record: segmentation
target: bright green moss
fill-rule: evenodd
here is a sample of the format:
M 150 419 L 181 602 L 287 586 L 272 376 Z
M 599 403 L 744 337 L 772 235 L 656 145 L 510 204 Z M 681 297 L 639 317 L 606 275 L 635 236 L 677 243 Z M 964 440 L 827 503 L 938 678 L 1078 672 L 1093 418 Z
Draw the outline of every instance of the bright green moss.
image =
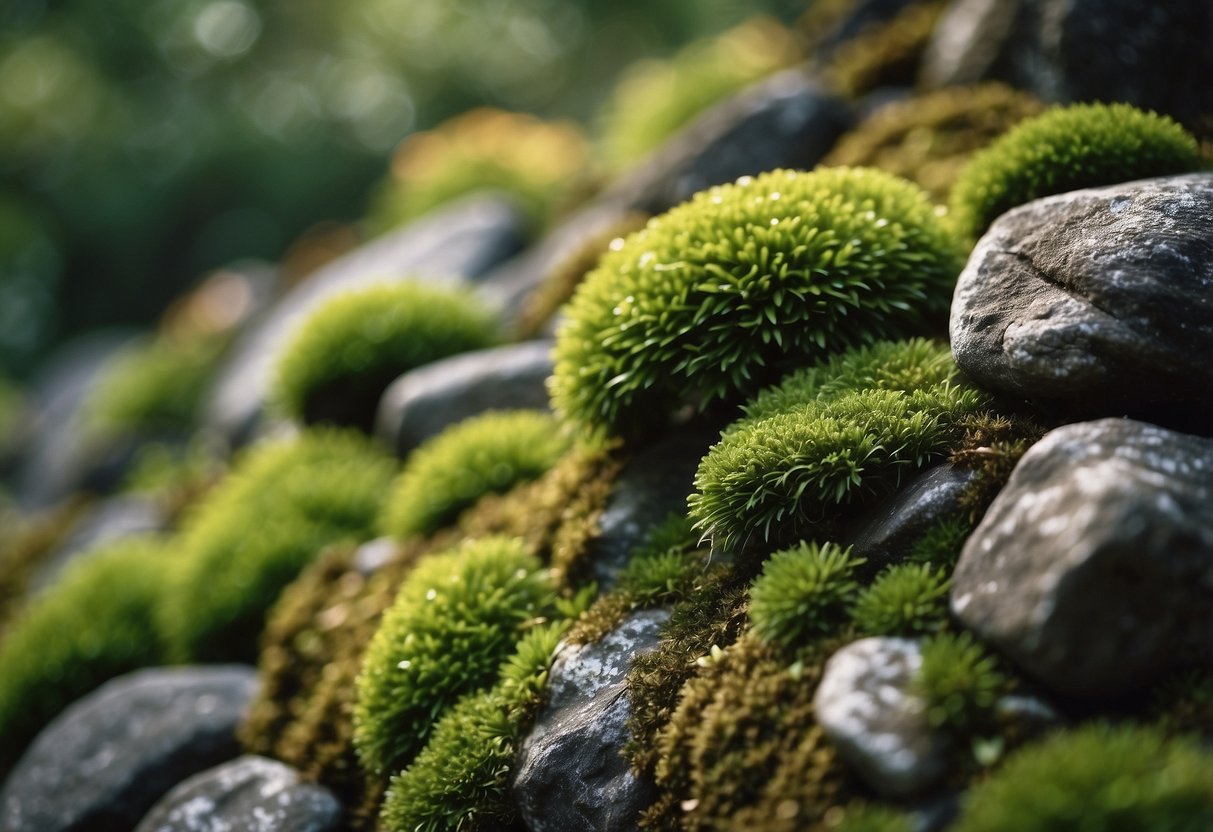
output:
M 1126 104 L 1082 104 L 1055 108 L 1021 123 L 971 160 L 960 173 L 950 199 L 950 218 L 960 233 L 978 238 L 998 216 L 1017 206 L 1045 196 L 1143 178 L 1177 174 L 1200 168 L 1196 140 L 1170 118 L 1140 111 Z
M 468 829 L 509 829 L 517 822 L 517 813 L 507 791 L 520 741 L 542 699 L 549 668 L 566 625 L 559 623 L 535 628 L 522 638 L 515 653 L 507 661 L 494 688 L 464 697 L 439 720 L 428 743 L 408 768 L 392 779 L 380 817 L 383 832 L 451 832 Z
M 691 590 L 706 567 L 704 560 L 696 545 L 697 537 L 691 528 L 689 519 L 680 515 L 673 515 L 650 532 L 644 544 L 634 553 L 620 576 L 620 589 L 639 605 L 647 606 L 683 597 Z
M 868 636 L 908 636 L 936 632 L 947 624 L 947 598 L 950 582 L 945 571 L 924 564 L 906 563 L 890 567 L 859 595 L 852 611 L 852 617 L 857 627 Z
M 749 420 L 727 431 L 700 463 L 689 505 L 696 527 L 711 537 L 715 545 L 728 548 L 793 539 L 824 527 L 841 508 L 893 490 L 905 475 L 945 457 L 949 449 L 959 441 L 958 419 L 981 406 L 985 397 L 974 389 L 945 383 L 910 392 L 876 389 L 844 393 L 763 418 Z
M 504 538 L 483 538 L 422 560 L 407 578 L 368 647 L 356 686 L 354 741 L 362 764 L 377 775 L 401 771 L 424 745 L 438 717 L 461 697 L 487 686 L 524 631 L 555 611 L 556 598 L 551 578 L 521 541 Z
M 334 297 L 310 314 L 299 327 L 277 361 L 272 397 L 285 414 L 308 423 L 330 421 L 369 429 L 380 396 L 389 383 L 404 372 L 451 355 L 492 346 L 498 337 L 493 316 L 467 291 L 427 286 L 409 280 L 373 286 Z
M 988 780 L 975 786 L 965 797 L 955 832 L 1114 832 L 1161 830 L 1168 832 L 1204 832 L 1213 827 L 1213 753 L 1194 742 L 1182 739 L 1167 740 L 1163 734 L 1150 728 L 1128 726 L 1114 727 L 1097 723 L 1057 734 L 1042 742 L 1022 749 Z
M 283 588 L 327 545 L 342 539 L 369 537 L 395 467 L 392 460 L 358 435 L 319 429 L 292 439 L 254 448 L 236 463 L 231 474 L 202 500 L 188 518 L 180 540 L 180 560 L 160 602 L 159 619 L 172 644 L 174 656 L 180 661 L 252 660 L 267 612 Z
M 384 532 L 399 539 L 431 533 L 455 521 L 461 512 L 488 493 L 504 493 L 517 484 L 538 478 L 554 465 L 569 448 L 569 440 L 553 417 L 538 411 L 490 411 L 452 426 L 419 447 L 408 459 L 385 504 L 381 527 Z
M 826 634 L 846 623 L 849 609 L 859 589 L 853 573 L 863 560 L 852 558 L 849 551 L 830 543 L 823 545 L 803 543 L 797 547 L 776 552 L 764 565 L 762 573 L 755 581 L 750 592 L 750 617 L 752 630 L 763 641 L 790 648 L 806 643 L 811 637 Z
M 914 684 L 928 706 L 927 716 L 932 724 L 962 733 L 967 732 L 987 717 L 1000 695 L 1005 692 L 1008 682 L 999 670 L 993 657 L 967 633 L 956 634 L 945 631 L 929 638 L 922 644 L 922 662 Z
M 754 82 L 795 61 L 800 53 L 793 34 L 771 18 L 754 18 L 716 37 L 695 41 L 667 60 L 647 60 L 636 63 L 625 72 L 608 99 L 599 118 L 602 150 L 608 166 L 617 171 L 636 163 L 703 111 Z
M 568 320 L 558 333 L 551 390 L 557 411 L 573 421 L 625 434 L 649 426 L 688 404 L 701 407 L 716 400 L 738 400 L 791 369 L 847 347 L 914 333 L 941 322 L 963 257 L 923 192 L 912 184 L 875 170 L 832 168 L 810 172 L 776 171 L 707 190 L 659 217 L 607 255 L 581 285 L 567 308 Z
M 148 666 L 164 663 L 165 653 L 153 612 L 173 557 L 163 541 L 151 538 L 126 538 L 79 557 L 55 584 L 36 597 L 8 629 L 0 646 L 0 763 L 0 776 L 18 757 L 35 735 L 68 705 L 114 677 Z

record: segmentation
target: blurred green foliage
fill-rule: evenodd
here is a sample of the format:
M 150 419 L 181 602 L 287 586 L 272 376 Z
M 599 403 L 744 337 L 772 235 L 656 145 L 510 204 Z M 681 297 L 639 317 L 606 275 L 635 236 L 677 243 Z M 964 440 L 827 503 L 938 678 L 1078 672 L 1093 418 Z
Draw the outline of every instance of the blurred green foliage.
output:
M 11 0 L 0 6 L 0 364 L 21 375 L 57 340 L 84 329 L 112 323 L 146 322 L 199 273 L 239 257 L 277 257 L 292 238 L 318 219 L 356 219 L 366 204 L 369 187 L 384 172 L 391 149 L 402 137 L 474 106 L 485 104 L 583 119 L 592 114 L 621 69 L 636 58 L 671 53 L 677 46 L 762 12 L 787 20 L 803 10 L 804 0 L 678 0 L 661 4 L 580 0 L 229 0 Z

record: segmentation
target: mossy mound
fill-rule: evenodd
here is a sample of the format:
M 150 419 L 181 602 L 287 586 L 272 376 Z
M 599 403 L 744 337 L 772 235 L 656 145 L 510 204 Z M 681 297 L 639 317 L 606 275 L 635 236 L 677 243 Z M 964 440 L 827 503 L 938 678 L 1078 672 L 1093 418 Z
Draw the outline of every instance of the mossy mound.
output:
M 1019 205 L 1045 196 L 1144 178 L 1184 173 L 1201 167 L 1196 140 L 1172 119 L 1122 104 L 1081 104 L 1055 108 L 1023 122 L 974 157 L 959 174 L 949 202 L 951 221 L 960 233 L 976 239 L 998 216 Z
M 982 722 L 987 722 L 998 697 L 1006 692 L 1009 682 L 999 669 L 996 660 L 968 633 L 943 632 L 926 639 L 922 646 L 922 661 L 914 683 L 927 708 L 927 718 L 932 725 L 961 735 L 972 732 Z
M 750 592 L 750 609 L 751 629 L 760 640 L 787 648 L 806 643 L 814 637 L 835 631 L 846 622 L 859 589 L 854 573 L 863 560 L 851 557 L 850 552 L 830 543 L 823 545 L 803 543 L 798 546 L 774 553 L 764 564 L 762 573 L 755 581 Z
M 68 705 L 114 677 L 145 667 L 165 663 L 165 649 L 154 613 L 168 570 L 175 565 L 173 553 L 163 540 L 154 538 L 126 538 L 78 557 L 57 583 L 33 600 L 7 630 L 0 644 L 0 745 L 0 778 L 16 761 L 33 737 Z
M 914 85 L 922 56 L 930 40 L 936 23 L 947 5 L 946 0 L 922 0 L 908 5 L 890 19 L 877 25 L 867 27 L 855 37 L 839 45 L 823 70 L 823 76 L 830 85 L 845 95 L 857 97 L 880 87 L 910 87 Z
M 367 226 L 372 234 L 381 234 L 472 192 L 491 188 L 514 196 L 536 225 L 541 225 L 588 187 L 589 146 L 579 126 L 571 122 L 546 122 L 530 114 L 504 111 L 492 108 L 476 108 L 446 121 L 432 129 L 411 135 L 396 149 L 389 176 L 379 187 L 369 211 Z
M 1032 96 L 999 83 L 988 83 L 970 87 L 949 88 L 922 94 L 882 107 L 841 138 L 822 164 L 875 167 L 916 182 L 938 200 L 946 200 L 961 169 L 974 153 L 984 148 L 1020 122 L 1041 112 L 1045 106 Z
M 716 37 L 694 41 L 667 60 L 647 60 L 636 63 L 624 73 L 605 104 L 599 117 L 602 153 L 609 168 L 618 171 L 640 160 L 705 109 L 779 69 L 793 64 L 800 56 L 800 47 L 794 35 L 772 18 L 754 18 Z
M 824 168 L 808 173 L 777 171 L 705 191 L 651 222 L 604 257 L 568 304 L 568 320 L 558 333 L 551 387 L 555 408 L 572 421 L 626 433 L 657 423 L 680 408 L 741 399 L 793 368 L 848 347 L 941 326 L 963 257 L 924 193 L 913 184 L 871 169 Z
M 977 784 L 963 799 L 961 815 L 953 828 L 959 832 L 996 832 L 1030 829 L 1042 832 L 1129 832 L 1133 830 L 1167 830 L 1171 832 L 1199 832 L 1213 827 L 1213 753 L 1192 740 L 1168 738 L 1152 728 L 1128 726 L 1114 727 L 1097 723 L 1058 733 L 1040 743 L 1021 749 L 985 782 Z
M 950 567 L 934 567 L 926 563 L 903 563 L 892 566 L 879 575 L 871 585 L 863 590 L 856 599 L 851 613 L 857 628 L 866 635 L 912 637 L 936 632 L 947 626 Z
M 393 461 L 359 436 L 329 429 L 306 432 L 299 437 L 254 448 L 238 461 L 230 475 L 191 511 L 180 539 L 180 560 L 162 594 L 158 620 L 170 642 L 174 657 L 181 661 L 253 660 L 265 616 L 280 593 L 324 547 L 342 539 L 369 538 L 396 465 Z
M 504 538 L 483 538 L 421 560 L 405 581 L 367 649 L 357 684 L 354 739 L 361 761 L 372 772 L 379 774 L 402 771 L 423 747 L 438 717 L 461 697 L 490 685 L 497 669 L 525 631 L 555 612 L 556 595 L 550 576 L 521 541 Z
M 381 522 L 382 531 L 401 540 L 418 535 L 428 535 L 454 522 L 460 514 L 487 493 L 505 493 L 516 484 L 536 479 L 553 466 L 569 448 L 570 441 L 553 417 L 541 411 L 491 411 L 456 424 L 426 442 L 410 455 L 385 504 Z
M 303 321 L 277 360 L 271 397 L 280 411 L 307 424 L 325 421 L 370 429 L 381 393 L 396 377 L 407 371 L 445 357 L 494 345 L 498 339 L 494 318 L 469 292 L 404 281 L 386 283 L 336 296 L 314 311 Z

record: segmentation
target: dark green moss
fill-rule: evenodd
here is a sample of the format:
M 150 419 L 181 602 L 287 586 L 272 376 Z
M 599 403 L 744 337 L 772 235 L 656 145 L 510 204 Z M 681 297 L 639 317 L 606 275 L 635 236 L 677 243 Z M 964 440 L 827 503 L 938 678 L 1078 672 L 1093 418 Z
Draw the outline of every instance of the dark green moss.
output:
M 854 573 L 864 560 L 850 556 L 850 550 L 831 544 L 802 543 L 798 546 L 774 553 L 764 564 L 762 573 L 751 586 L 749 611 L 752 632 L 762 641 L 790 649 L 803 645 L 816 637 L 835 631 L 847 621 L 859 589 Z
M 872 584 L 860 593 L 851 612 L 854 623 L 861 632 L 871 636 L 901 636 L 908 637 L 936 632 L 946 627 L 948 615 L 948 593 L 950 582 L 946 568 L 935 568 L 926 564 L 904 563 L 890 567 L 880 574 Z

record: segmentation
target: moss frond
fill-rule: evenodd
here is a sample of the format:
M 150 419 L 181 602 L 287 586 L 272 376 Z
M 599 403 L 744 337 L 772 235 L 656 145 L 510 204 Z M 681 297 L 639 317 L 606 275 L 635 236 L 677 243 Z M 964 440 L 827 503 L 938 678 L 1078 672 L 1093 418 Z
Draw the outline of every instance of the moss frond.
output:
M 950 219 L 960 233 L 976 239 L 998 216 L 1017 206 L 1045 196 L 1144 178 L 1195 171 L 1201 166 L 1196 140 L 1172 119 L 1123 104 L 1094 103 L 1055 107 L 1018 125 L 972 159 L 960 173 L 950 198 Z
M 986 719 L 1000 695 L 1006 692 L 1008 680 L 998 669 L 995 659 L 967 633 L 942 632 L 929 638 L 922 644 L 922 661 L 914 685 L 927 704 L 927 717 L 933 725 L 963 734 L 971 731 Z
M 886 570 L 868 587 L 861 592 L 852 611 L 852 617 L 857 627 L 868 636 L 911 636 L 936 632 L 947 624 L 947 597 L 950 585 L 947 571 L 922 564 L 907 563 L 893 566 Z
M 1030 829 L 1040 832 L 1114 832 L 1134 830 L 1167 830 L 1171 832 L 1199 832 L 1213 827 L 1213 753 L 1188 739 L 1168 739 L 1156 729 L 1095 723 L 1059 733 L 1039 743 L 1022 748 L 986 781 L 978 784 L 965 796 L 955 832 L 1007 832 Z
M 534 480 L 551 468 L 569 448 L 570 442 L 553 416 L 537 411 L 491 411 L 456 424 L 426 442 L 410 455 L 387 500 L 380 525 L 383 532 L 399 539 L 429 534 L 455 521 L 461 513 L 487 493 L 503 493 L 519 483 Z
M 797 547 L 776 552 L 768 559 L 750 591 L 750 616 L 752 630 L 763 641 L 790 649 L 805 644 L 813 637 L 829 633 L 846 623 L 849 610 L 860 588 L 853 573 L 864 560 L 851 557 L 849 549 L 842 549 L 831 543 L 820 546 L 815 543 L 802 543 Z
M 704 191 L 650 223 L 607 254 L 581 285 L 568 307 L 568 319 L 558 333 L 551 390 L 556 410 L 569 420 L 626 434 L 657 423 L 681 408 L 744 398 L 791 368 L 852 346 L 927 330 L 945 315 L 963 256 L 921 189 L 894 176 L 868 169 L 822 168 L 809 173 L 775 171 Z
M 196 505 L 187 518 L 180 540 L 180 555 L 162 595 L 158 619 L 178 661 L 251 660 L 267 613 L 284 587 L 326 546 L 342 539 L 369 537 L 396 464 L 360 435 L 330 430 L 312 430 L 296 438 L 253 448 L 237 461 L 231 473 Z
M 950 574 L 958 561 L 964 545 L 975 526 L 975 521 L 961 517 L 949 517 L 941 520 L 930 527 L 911 549 L 907 557 L 907 562 L 939 568 L 942 574 Z
M 469 291 L 423 285 L 412 281 L 399 281 L 339 294 L 316 309 L 301 323 L 277 360 L 271 396 L 277 407 L 292 418 L 307 422 L 330 421 L 368 428 L 380 395 L 392 380 L 406 371 L 458 353 L 490 347 L 498 340 L 495 319 Z
M 424 745 L 438 717 L 461 697 L 490 685 L 499 666 L 526 630 L 554 613 L 556 597 L 550 576 L 520 541 L 504 538 L 484 538 L 422 560 L 407 578 L 368 647 L 356 686 L 354 741 L 363 764 L 372 772 L 383 774 L 401 771 Z

